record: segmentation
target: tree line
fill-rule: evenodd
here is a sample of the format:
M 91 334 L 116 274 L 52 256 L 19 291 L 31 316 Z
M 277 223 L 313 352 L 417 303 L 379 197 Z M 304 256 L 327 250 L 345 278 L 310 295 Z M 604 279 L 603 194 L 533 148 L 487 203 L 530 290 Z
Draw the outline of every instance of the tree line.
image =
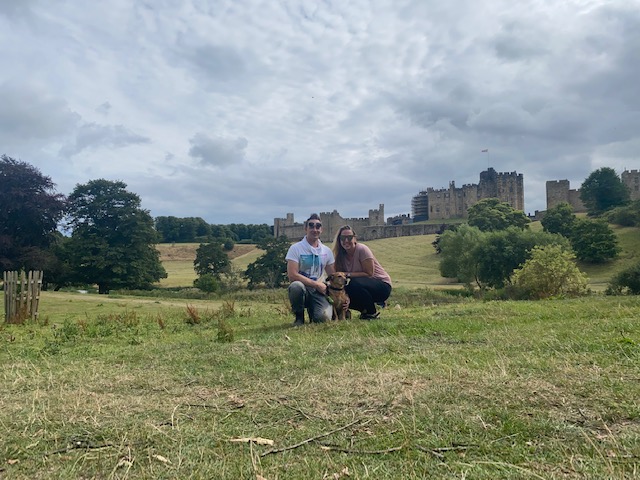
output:
M 194 267 L 199 276 L 215 271 L 216 277 L 228 270 L 228 257 L 222 249 L 231 250 L 234 242 L 251 241 L 268 246 L 273 233 L 268 225 L 211 225 L 200 218 L 157 217 L 154 221 L 148 210 L 142 209 L 140 196 L 127 190 L 125 182 L 100 179 L 77 185 L 68 197 L 56 191 L 54 181 L 29 164 L 2 154 L 0 163 L 0 270 L 44 270 L 44 288 L 51 287 L 55 289 L 68 285 L 97 285 L 99 293 L 106 293 L 115 288 L 147 289 L 167 275 L 154 244 L 162 242 L 202 242 Z M 222 258 L 218 263 L 209 261 L 207 255 Z
M 216 224 L 209 224 L 203 219 L 199 217 L 186 217 L 182 218 L 173 216 L 157 216 L 155 220 L 155 227 L 160 237 L 160 243 L 197 243 L 210 242 L 216 240 L 230 240 L 235 243 L 241 242 L 256 243 L 273 235 L 273 227 L 266 224 L 230 224 L 226 225 Z
M 58 193 L 52 180 L 30 164 L 2 155 L 0 159 L 0 263 L 1 270 L 44 270 L 46 287 L 58 288 L 67 285 L 97 285 L 100 294 L 117 288 L 147 289 L 167 275 L 154 244 L 162 242 L 200 242 L 193 268 L 198 276 L 194 284 L 204 291 L 216 291 L 224 282 L 238 286 L 238 272 L 234 272 L 225 249 L 230 250 L 237 241 L 253 241 L 265 252 L 242 273 L 251 288 L 261 285 L 277 287 L 286 282 L 286 264 L 284 258 L 290 243 L 285 237 L 274 238 L 268 225 L 210 225 L 199 217 L 158 217 L 154 220 L 148 211 L 141 208 L 140 196 L 127 190 L 125 182 L 100 179 L 77 185 L 68 197 Z M 592 173 L 582 185 L 581 198 L 589 210 L 587 218 L 576 218 L 568 204 L 561 204 L 547 211 L 542 221 L 543 231 L 535 233 L 529 229 L 529 219 L 521 212 L 494 198 L 482 200 L 469 209 L 468 223 L 443 232 L 433 244 L 441 256 L 440 269 L 442 276 L 456 278 L 472 291 L 501 291 L 518 298 L 539 298 L 552 295 L 581 294 L 586 287 L 586 280 L 575 264 L 574 259 L 589 263 L 603 263 L 615 258 L 620 251 L 616 236 L 606 222 L 640 227 L 640 201 L 630 202 L 626 187 L 612 169 L 602 168 Z M 611 293 L 640 293 L 640 263 L 628 267 L 611 281 Z

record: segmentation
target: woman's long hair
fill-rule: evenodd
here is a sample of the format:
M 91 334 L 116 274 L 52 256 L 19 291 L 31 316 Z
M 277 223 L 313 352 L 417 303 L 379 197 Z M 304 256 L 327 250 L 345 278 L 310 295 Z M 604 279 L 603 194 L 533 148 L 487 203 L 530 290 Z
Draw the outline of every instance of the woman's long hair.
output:
M 345 230 L 352 230 L 354 237 L 354 242 L 356 237 L 356 233 L 349 225 L 345 225 L 340 227 L 334 240 L 333 249 L 332 249 L 334 254 L 336 271 L 346 271 L 346 260 L 347 252 L 341 244 L 340 237 L 341 233 Z

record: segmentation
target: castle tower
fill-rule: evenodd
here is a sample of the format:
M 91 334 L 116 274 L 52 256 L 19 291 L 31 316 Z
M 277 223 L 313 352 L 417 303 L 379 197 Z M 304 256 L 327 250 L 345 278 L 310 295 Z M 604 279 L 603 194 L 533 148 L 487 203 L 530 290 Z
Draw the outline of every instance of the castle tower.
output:
M 640 200 L 640 170 L 631 170 L 629 171 L 625 170 L 621 175 L 622 183 L 626 185 L 629 191 L 631 200 Z
M 421 191 L 416 195 L 412 198 L 411 205 L 411 213 L 414 222 L 426 221 L 429 217 L 429 208 L 428 191 Z

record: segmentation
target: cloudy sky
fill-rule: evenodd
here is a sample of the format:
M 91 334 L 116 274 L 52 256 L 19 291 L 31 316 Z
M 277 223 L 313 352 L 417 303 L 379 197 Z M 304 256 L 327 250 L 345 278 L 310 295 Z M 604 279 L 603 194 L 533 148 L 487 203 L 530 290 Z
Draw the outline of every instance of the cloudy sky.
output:
M 100 178 L 124 181 L 153 215 L 200 216 L 210 223 L 269 223 L 291 211 L 299 221 L 314 212 L 338 210 L 344 217 L 360 217 L 383 202 L 386 216 L 410 212 L 411 197 L 425 188 L 478 183 L 479 173 L 490 165 L 498 171 L 524 174 L 526 213 L 545 208 L 545 181 L 566 178 L 577 189 L 590 172 L 605 165 L 621 171 L 640 168 L 640 0 L 143 0 L 111 0 L 100 2 L 77 0 L 0 0 L 0 153 L 30 163 L 52 178 L 61 193 L 69 194 L 77 184 Z

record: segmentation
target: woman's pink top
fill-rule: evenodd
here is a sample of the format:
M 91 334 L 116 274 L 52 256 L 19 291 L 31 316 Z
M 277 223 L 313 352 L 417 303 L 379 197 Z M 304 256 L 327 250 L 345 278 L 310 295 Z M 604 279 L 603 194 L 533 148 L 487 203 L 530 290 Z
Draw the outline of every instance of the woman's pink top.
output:
M 365 272 L 362 263 L 368 259 L 373 259 L 374 269 L 372 278 L 376 278 L 392 286 L 391 278 L 376 259 L 369 247 L 361 243 L 357 243 L 355 246 L 355 252 L 352 260 L 345 256 L 344 260 L 346 271 L 351 273 L 356 272 Z

